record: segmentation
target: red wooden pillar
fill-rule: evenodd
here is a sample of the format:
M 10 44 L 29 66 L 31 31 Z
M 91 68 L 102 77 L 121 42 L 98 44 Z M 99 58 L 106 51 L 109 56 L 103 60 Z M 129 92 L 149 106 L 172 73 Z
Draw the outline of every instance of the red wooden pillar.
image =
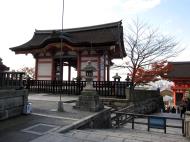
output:
M 52 59 L 52 67 L 51 80 L 55 80 L 55 61 L 56 60 Z
M 38 58 L 36 58 L 35 65 L 35 80 L 39 79 L 37 78 L 38 74 Z
M 68 81 L 72 80 L 71 79 L 71 67 L 69 62 L 68 67 Z
M 63 80 L 63 74 L 64 70 L 63 67 L 64 69 L 64 64 L 63 60 L 60 60 L 60 80 Z
M 104 53 L 104 81 L 106 81 L 106 55 Z
M 98 71 L 97 69 L 98 72 L 97 81 L 100 81 L 100 74 L 101 76 L 100 70 L 101 72 L 100 65 L 101 65 L 100 60 L 100 56 L 98 56 Z
M 108 64 L 107 69 L 107 81 L 111 80 L 110 79 L 110 66 Z
M 78 52 L 77 61 L 77 77 L 81 77 L 81 54 L 82 53 Z
M 175 107 L 176 105 L 176 89 L 174 87 L 173 94 L 173 103 Z
M 107 81 L 110 81 L 110 61 L 111 63 L 110 59 L 111 60 L 108 54 L 107 59 L 107 64 L 108 62 L 107 69 Z

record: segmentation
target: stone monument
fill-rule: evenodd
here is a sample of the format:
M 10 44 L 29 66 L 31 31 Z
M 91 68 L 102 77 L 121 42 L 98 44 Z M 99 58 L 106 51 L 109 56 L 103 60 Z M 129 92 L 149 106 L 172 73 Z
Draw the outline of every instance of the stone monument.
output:
M 90 111 L 95 112 L 102 110 L 104 107 L 102 102 L 100 102 L 98 93 L 96 91 L 93 87 L 93 72 L 96 71 L 95 66 L 94 68 L 89 60 L 88 63 L 84 68 L 83 71 L 85 71 L 86 74 L 85 78 L 86 82 L 86 85 L 81 93 L 81 95 L 80 95 L 78 100 L 76 104 L 76 106 L 74 106 L 74 108 L 86 111 Z

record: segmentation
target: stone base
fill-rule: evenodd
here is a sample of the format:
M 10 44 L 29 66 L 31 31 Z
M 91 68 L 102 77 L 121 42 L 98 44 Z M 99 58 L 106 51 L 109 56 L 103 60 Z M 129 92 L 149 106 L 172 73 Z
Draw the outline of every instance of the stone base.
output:
M 185 116 L 185 124 L 184 122 L 185 126 L 184 128 L 185 136 L 188 138 L 190 138 L 190 111 L 186 111 Z
M 92 90 L 90 91 L 84 91 L 80 93 L 83 95 L 80 95 L 78 100 L 76 104 L 77 105 L 73 107 L 76 109 L 82 110 L 86 111 L 90 111 L 95 112 L 102 110 L 104 107 L 102 102 L 100 102 L 98 94 L 97 95 L 96 91 Z
M 0 90 L 0 120 L 6 119 L 12 117 L 17 116 L 22 114 L 25 106 L 27 105 L 28 101 L 28 90 L 22 89 L 24 90 L 18 90 L 11 89 L 7 90 Z
M 59 101 L 58 104 L 58 109 L 56 109 L 60 112 L 64 112 L 63 102 L 61 101 Z

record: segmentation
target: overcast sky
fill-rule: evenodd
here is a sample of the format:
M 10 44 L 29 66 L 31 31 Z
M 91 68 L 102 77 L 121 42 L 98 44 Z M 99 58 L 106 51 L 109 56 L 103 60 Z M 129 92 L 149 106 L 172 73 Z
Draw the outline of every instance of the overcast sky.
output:
M 64 21 L 64 28 L 70 28 L 88 26 L 107 23 L 123 20 L 124 31 L 127 27 L 127 23 L 130 22 L 131 18 L 138 18 L 150 24 L 154 27 L 159 28 L 161 32 L 174 36 L 179 40 L 180 40 L 181 46 L 187 49 L 176 58 L 173 60 L 180 61 L 190 61 L 190 19 L 189 15 L 190 11 L 189 7 L 190 5 L 190 0 L 65 0 Z M 14 47 L 22 44 L 28 41 L 32 38 L 35 29 L 41 30 L 50 29 L 61 29 L 61 23 L 62 0 L 0 0 L 0 44 L 1 48 L 0 52 L 0 56 L 5 64 L 13 69 L 17 69 L 26 66 L 34 66 L 34 58 L 30 55 L 16 55 L 11 51 L 9 49 L 10 47 Z

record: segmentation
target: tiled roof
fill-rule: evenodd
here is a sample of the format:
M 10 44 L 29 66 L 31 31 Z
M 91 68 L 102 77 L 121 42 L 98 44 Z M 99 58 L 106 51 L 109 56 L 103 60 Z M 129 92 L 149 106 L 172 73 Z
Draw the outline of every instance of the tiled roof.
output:
M 15 52 L 24 51 L 26 52 L 33 49 L 37 49 L 42 48 L 49 43 L 60 42 L 60 41 L 62 37 L 63 41 L 74 47 L 80 47 L 87 48 L 92 47 L 90 48 L 95 48 L 103 46 L 106 47 L 106 46 L 111 47 L 109 46 L 115 45 L 115 47 L 120 49 L 120 53 L 122 57 L 126 56 L 125 49 L 124 51 L 123 35 L 123 31 L 122 22 L 120 21 L 118 22 L 110 23 L 106 24 L 93 26 L 69 29 L 59 30 L 36 30 L 31 40 L 22 45 L 11 48 L 10 49 Z
M 3 64 L 1 57 L 0 60 L 0 72 L 6 71 L 9 70 L 9 66 L 8 68 L 7 66 Z
M 168 73 L 167 77 L 170 78 L 190 78 L 190 62 L 170 62 L 168 63 L 172 65 L 172 71 Z

